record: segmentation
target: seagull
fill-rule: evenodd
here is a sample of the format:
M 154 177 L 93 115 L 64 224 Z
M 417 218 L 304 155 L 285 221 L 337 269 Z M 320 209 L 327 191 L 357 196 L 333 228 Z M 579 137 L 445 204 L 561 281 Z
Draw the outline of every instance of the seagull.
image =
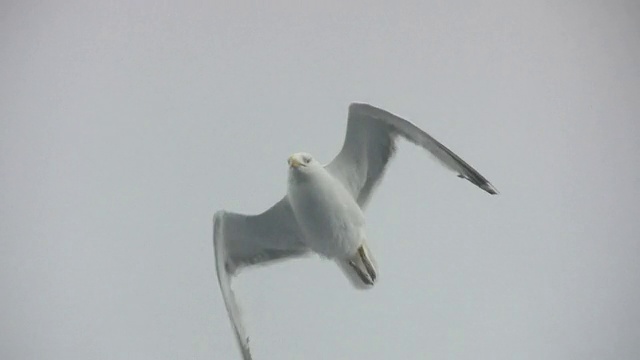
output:
M 367 245 L 364 210 L 375 188 L 379 184 L 390 161 L 395 152 L 397 139 L 401 137 L 427 150 L 447 168 L 490 194 L 498 194 L 496 188 L 473 168 L 445 146 L 412 123 L 387 111 L 367 104 L 353 103 L 349 106 L 346 136 L 341 152 L 327 165 L 323 165 L 309 154 L 303 152 L 295 153 L 288 158 L 288 175 L 287 194 L 269 209 L 259 215 L 247 215 L 220 210 L 214 214 L 213 237 L 217 276 L 229 318 L 244 360 L 252 360 L 249 344 L 249 338 L 243 324 L 237 301 L 231 287 L 231 280 L 241 269 L 260 264 L 265 264 L 315 253 L 321 257 L 335 262 L 355 289 L 369 289 L 375 284 L 378 273 L 376 263 Z

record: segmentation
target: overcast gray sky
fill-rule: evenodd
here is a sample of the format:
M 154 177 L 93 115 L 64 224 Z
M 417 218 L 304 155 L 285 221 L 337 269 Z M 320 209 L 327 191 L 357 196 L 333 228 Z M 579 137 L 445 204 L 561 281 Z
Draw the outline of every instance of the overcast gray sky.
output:
M 239 357 L 215 277 L 211 218 L 218 208 L 253 214 L 268 208 L 286 192 L 287 156 L 304 149 L 323 162 L 330 161 L 342 144 L 349 102 L 368 102 L 410 119 L 444 143 L 488 178 L 503 194 L 494 198 L 443 169 L 422 151 L 404 142 L 367 211 L 368 231 L 381 276 L 372 291 L 356 292 L 333 264 L 313 257 L 244 272 L 235 282 L 257 359 L 640 359 L 640 171 L 640 6 L 637 1 L 508 1 L 316 2 L 270 1 L 263 4 L 210 1 L 118 1 L 2 1 L 0 11 L 0 359 L 234 359 Z

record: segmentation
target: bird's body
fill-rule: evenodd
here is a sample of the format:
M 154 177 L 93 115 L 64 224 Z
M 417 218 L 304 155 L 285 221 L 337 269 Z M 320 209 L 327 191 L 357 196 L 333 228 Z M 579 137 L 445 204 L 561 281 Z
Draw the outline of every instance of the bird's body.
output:
M 303 159 L 310 159 L 308 164 L 290 168 L 288 181 L 287 198 L 293 210 L 295 218 L 303 233 L 303 242 L 313 251 L 327 258 L 334 259 L 345 259 L 353 256 L 365 240 L 364 226 L 365 218 L 359 206 L 350 195 L 343 185 L 307 154 L 294 154 L 293 157 L 297 156 Z
M 313 252 L 336 262 L 353 286 L 359 289 L 367 289 L 374 285 L 377 277 L 377 266 L 367 247 L 363 211 L 380 181 L 395 151 L 397 138 L 402 137 L 427 150 L 446 167 L 491 194 L 497 194 L 497 190 L 479 173 L 449 149 L 412 123 L 386 111 L 366 104 L 350 104 L 346 138 L 342 150 L 330 163 L 324 166 L 306 153 L 296 153 L 289 158 L 289 173 L 287 193 L 280 201 L 258 216 L 219 211 L 214 215 L 214 245 L 217 275 L 227 310 L 244 360 L 251 360 L 248 338 L 240 317 L 240 313 L 231 285 L 231 279 L 240 269 L 253 265 L 302 256 Z

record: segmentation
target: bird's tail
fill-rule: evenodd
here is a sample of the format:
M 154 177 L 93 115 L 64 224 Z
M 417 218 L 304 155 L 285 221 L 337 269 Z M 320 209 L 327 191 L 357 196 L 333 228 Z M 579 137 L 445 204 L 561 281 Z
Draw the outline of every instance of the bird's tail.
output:
M 377 272 L 375 260 L 372 257 L 366 244 L 363 244 L 351 258 L 335 260 L 336 262 L 347 278 L 356 289 L 370 289 L 374 284 L 377 277 Z

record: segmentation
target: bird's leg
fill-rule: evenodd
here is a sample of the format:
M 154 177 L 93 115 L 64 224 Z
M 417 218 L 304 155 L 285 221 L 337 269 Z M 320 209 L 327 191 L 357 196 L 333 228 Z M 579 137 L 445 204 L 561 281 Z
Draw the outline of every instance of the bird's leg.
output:
M 351 266 L 362 282 L 368 285 L 373 285 L 375 281 L 377 276 L 374 264 L 373 264 L 370 256 L 366 247 L 366 245 L 363 245 L 358 248 L 356 253 L 348 260 L 348 264 Z
M 368 274 L 372 281 L 372 282 L 376 280 L 377 275 L 376 272 L 375 267 L 372 262 L 367 250 L 366 245 L 363 245 L 358 248 L 358 254 L 363 263 Z
M 358 266 L 354 260 L 349 260 L 348 263 L 354 270 L 361 280 L 364 283 L 368 285 L 373 285 L 373 280 L 369 277 L 367 273 L 366 273 L 359 267 Z

